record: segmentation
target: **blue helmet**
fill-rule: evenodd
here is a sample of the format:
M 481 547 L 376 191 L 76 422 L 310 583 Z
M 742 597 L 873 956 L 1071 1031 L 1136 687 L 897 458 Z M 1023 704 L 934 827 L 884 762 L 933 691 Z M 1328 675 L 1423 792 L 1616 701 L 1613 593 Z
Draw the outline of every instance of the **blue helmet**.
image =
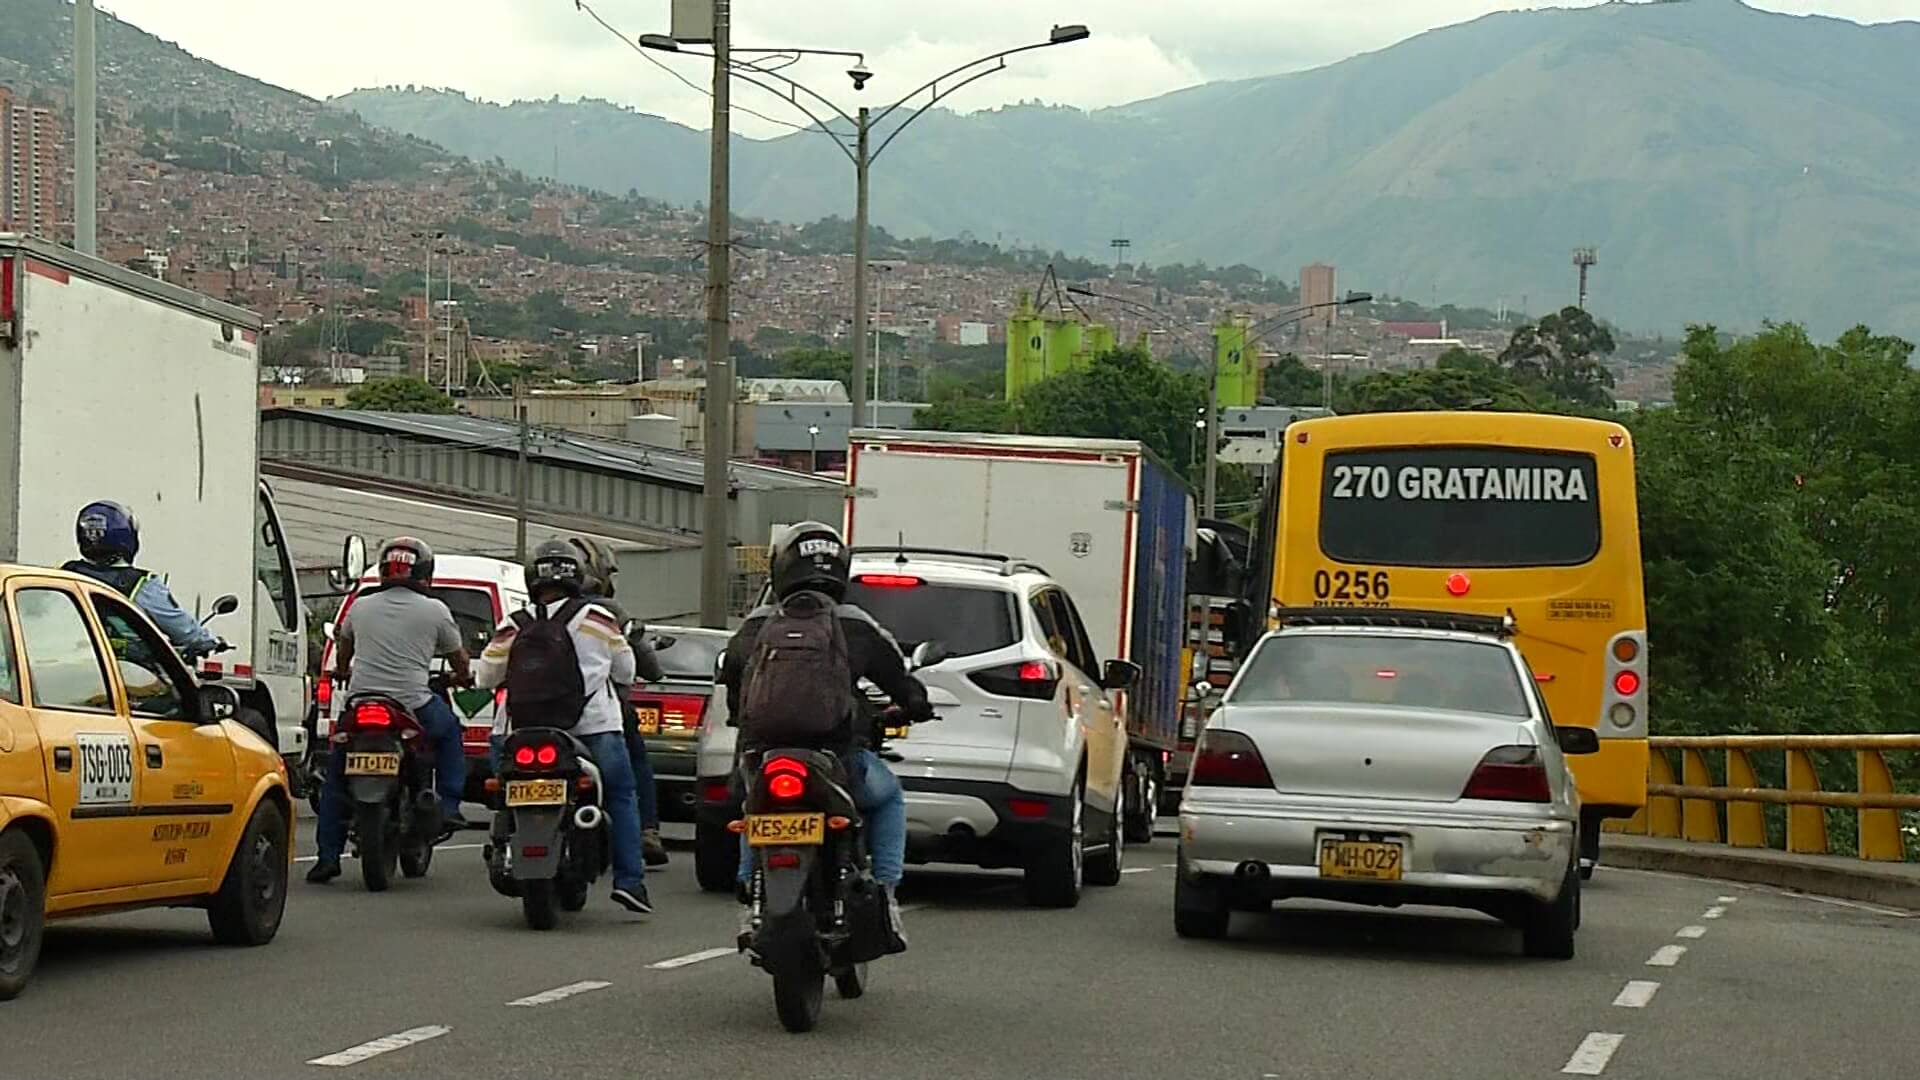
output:
M 131 561 L 139 551 L 139 526 L 136 518 L 124 505 L 110 501 L 97 501 L 89 504 L 80 511 L 75 526 L 76 542 L 84 559 L 95 562 L 109 562 L 117 557 Z

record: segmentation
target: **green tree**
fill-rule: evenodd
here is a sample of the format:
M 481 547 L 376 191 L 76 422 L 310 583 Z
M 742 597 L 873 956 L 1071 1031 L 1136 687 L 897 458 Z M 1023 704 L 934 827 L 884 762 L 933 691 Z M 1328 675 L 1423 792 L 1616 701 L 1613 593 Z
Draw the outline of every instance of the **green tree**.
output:
M 1498 361 L 1524 382 L 1539 387 L 1555 398 L 1590 406 L 1612 407 L 1611 388 L 1615 381 L 1601 358 L 1613 354 L 1617 346 L 1612 333 L 1581 308 L 1571 306 L 1516 329 Z
M 351 390 L 347 397 L 347 407 L 354 409 L 390 412 L 448 414 L 455 412 L 455 404 L 452 398 L 423 380 L 411 376 L 371 380 Z
M 1177 372 L 1155 360 L 1145 348 L 1128 345 L 1096 358 L 1085 368 L 1054 376 L 1026 390 L 1013 404 L 1019 431 L 1041 434 L 1136 439 L 1185 474 L 1196 455 L 1193 442 L 1193 417 L 1205 406 L 1205 385 L 1199 376 Z
M 1485 409 L 1501 411 L 1543 411 L 1510 374 L 1495 369 L 1473 370 L 1452 367 L 1444 368 L 1376 372 L 1343 388 L 1337 399 L 1339 412 L 1346 413 Z
M 1324 402 L 1325 388 L 1322 374 L 1308 367 L 1292 352 L 1281 356 L 1265 371 L 1263 379 L 1263 396 L 1283 406 L 1319 406 Z

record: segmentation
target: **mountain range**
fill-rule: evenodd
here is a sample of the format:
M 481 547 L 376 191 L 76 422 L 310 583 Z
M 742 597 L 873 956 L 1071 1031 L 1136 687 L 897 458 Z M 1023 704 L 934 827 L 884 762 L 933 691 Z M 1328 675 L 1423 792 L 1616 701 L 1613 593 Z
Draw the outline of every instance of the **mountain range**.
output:
M 1761 12 L 1734 0 L 1671 0 L 1493 14 L 1312 71 L 1207 85 L 1100 111 L 1023 104 L 964 115 L 931 110 L 874 167 L 873 220 L 899 235 L 971 236 L 1099 256 L 1123 229 L 1138 260 L 1245 263 L 1289 275 L 1315 260 L 1339 266 L 1341 288 L 1547 311 L 1575 299 L 1574 248 L 1597 248 L 1590 306 L 1625 327 L 1672 330 L 1693 321 L 1746 331 L 1768 320 L 1798 320 L 1827 336 L 1856 323 L 1920 338 L 1920 94 L 1915 94 L 1920 22 L 1874 25 Z M 605 101 L 484 103 L 444 89 L 388 88 L 357 91 L 334 101 L 370 121 L 464 153 L 570 183 L 690 204 L 705 197 L 706 134 Z M 798 221 L 851 213 L 851 165 L 817 132 L 735 142 L 733 208 L 742 215 Z

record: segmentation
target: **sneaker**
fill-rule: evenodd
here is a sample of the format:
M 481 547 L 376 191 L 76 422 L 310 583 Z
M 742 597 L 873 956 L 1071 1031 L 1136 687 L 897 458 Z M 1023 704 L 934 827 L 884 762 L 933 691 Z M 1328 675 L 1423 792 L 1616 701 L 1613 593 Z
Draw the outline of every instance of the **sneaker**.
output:
M 636 885 L 630 888 L 614 888 L 611 895 L 614 902 L 636 914 L 649 915 L 654 912 L 645 885 Z
M 338 858 L 332 859 L 319 859 L 306 875 L 306 882 L 313 884 L 326 884 L 341 876 L 342 872 L 341 862 Z
M 893 886 L 884 887 L 888 915 L 891 941 L 887 950 L 888 956 L 905 952 L 908 946 L 908 940 L 903 927 L 902 913 Z
M 666 866 L 669 862 L 669 856 L 658 829 L 646 829 L 642 835 L 642 850 L 644 862 L 647 867 Z

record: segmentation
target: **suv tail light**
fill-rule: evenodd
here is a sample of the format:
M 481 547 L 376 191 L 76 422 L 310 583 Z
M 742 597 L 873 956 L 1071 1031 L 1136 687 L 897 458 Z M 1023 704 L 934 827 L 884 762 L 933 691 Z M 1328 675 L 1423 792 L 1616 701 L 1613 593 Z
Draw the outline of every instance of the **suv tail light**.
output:
M 1519 745 L 1495 747 L 1484 756 L 1470 777 L 1460 798 L 1467 799 L 1518 802 L 1550 802 L 1552 797 L 1544 761 L 1536 747 Z
M 1246 735 L 1232 731 L 1213 729 L 1202 732 L 1195 751 L 1189 778 L 1189 784 L 1203 786 L 1258 788 L 1273 788 L 1273 782 L 1258 749 Z
M 1030 660 L 980 670 L 969 674 L 969 679 L 988 693 L 1001 696 L 1048 700 L 1053 698 L 1060 679 L 1060 671 L 1053 663 L 1044 661 Z

